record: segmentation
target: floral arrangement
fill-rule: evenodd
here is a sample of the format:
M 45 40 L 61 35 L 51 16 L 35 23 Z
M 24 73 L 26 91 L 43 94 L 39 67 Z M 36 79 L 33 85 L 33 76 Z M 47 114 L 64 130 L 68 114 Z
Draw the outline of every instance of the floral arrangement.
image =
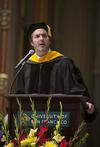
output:
M 15 127 L 14 132 L 15 136 L 16 137 L 12 138 L 9 132 L 8 126 L 8 122 L 6 120 L 5 122 L 5 117 L 0 112 L 0 123 L 1 127 L 0 134 L 0 143 L 1 143 L 3 147 L 79 147 L 85 142 L 88 137 L 88 133 L 85 131 L 86 125 L 85 121 L 82 121 L 82 122 L 79 126 L 73 137 L 68 140 L 64 137 L 66 136 L 61 135 L 61 130 L 62 112 L 62 104 L 63 103 L 59 102 L 60 108 L 59 117 L 56 125 L 51 135 L 50 134 L 49 138 L 47 134 L 49 130 L 48 124 L 50 107 L 50 102 L 51 98 L 49 98 L 47 102 L 46 119 L 42 125 L 41 126 L 37 126 L 37 113 L 34 106 L 34 102 L 30 97 L 32 112 L 32 118 L 31 118 L 26 114 L 22 111 L 22 107 L 20 102 L 17 98 L 17 102 L 19 106 L 19 112 L 18 116 L 13 115 L 14 123 Z M 27 128 L 27 125 L 30 119 L 31 119 L 32 126 L 31 128 Z

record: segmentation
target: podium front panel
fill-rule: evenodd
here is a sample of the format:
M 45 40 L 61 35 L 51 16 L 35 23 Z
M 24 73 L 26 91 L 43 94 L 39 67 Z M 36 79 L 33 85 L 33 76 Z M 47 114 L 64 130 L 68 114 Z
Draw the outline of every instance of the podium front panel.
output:
M 41 95 L 36 94 L 26 95 L 20 94 L 22 95 L 15 94 L 17 95 L 8 95 L 7 97 L 9 105 L 8 104 L 9 118 L 9 124 L 10 132 L 12 133 L 14 129 L 13 118 L 13 114 L 18 114 L 19 110 L 19 106 L 18 106 L 16 98 L 18 98 L 21 103 L 22 107 L 22 110 L 26 113 L 30 115 L 32 114 L 32 112 L 30 98 L 34 101 L 35 108 L 37 112 L 38 120 L 38 125 L 40 125 L 45 119 L 45 113 L 47 109 L 47 101 L 50 96 L 51 98 L 50 107 L 49 118 L 50 116 L 49 122 L 49 126 L 50 128 L 54 128 L 60 111 L 60 107 L 59 103 L 60 101 L 62 102 L 63 110 L 63 117 L 61 127 L 61 134 L 66 136 L 68 139 L 73 136 L 73 135 L 77 129 L 79 125 L 83 119 L 83 114 L 81 102 L 82 96 L 80 95 L 72 95 L 54 94 L 50 95 L 44 94 L 39 94 Z

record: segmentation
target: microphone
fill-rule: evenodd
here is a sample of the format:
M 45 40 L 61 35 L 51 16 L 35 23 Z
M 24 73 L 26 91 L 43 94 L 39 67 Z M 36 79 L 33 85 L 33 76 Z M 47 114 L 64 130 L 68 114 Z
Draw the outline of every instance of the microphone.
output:
M 25 57 L 21 59 L 19 63 L 15 66 L 15 70 L 16 69 L 20 66 L 25 64 L 25 62 L 29 59 L 27 58 L 32 57 L 30 56 L 34 54 L 34 50 L 31 49 Z

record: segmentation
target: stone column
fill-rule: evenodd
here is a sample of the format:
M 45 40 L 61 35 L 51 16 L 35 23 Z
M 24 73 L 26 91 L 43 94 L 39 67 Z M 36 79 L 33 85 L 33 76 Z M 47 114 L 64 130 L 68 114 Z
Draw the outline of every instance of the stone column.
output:
M 7 65 L 7 60 L 9 53 L 8 55 L 9 47 L 9 32 L 10 28 L 11 16 L 10 4 L 10 0 L 1 0 L 0 3 L 0 111 L 3 111 L 4 113 L 5 107 L 5 102 L 4 95 L 6 94 L 7 86 L 8 77 L 7 68 L 8 68 Z

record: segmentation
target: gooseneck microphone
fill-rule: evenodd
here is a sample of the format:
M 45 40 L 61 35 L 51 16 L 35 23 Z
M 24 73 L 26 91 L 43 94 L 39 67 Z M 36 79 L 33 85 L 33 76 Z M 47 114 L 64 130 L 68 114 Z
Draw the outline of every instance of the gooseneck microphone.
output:
M 21 59 L 19 63 L 15 66 L 15 69 L 19 68 L 21 65 L 25 64 L 25 62 L 29 59 L 27 58 L 32 57 L 30 56 L 34 54 L 34 50 L 31 49 L 25 57 Z

